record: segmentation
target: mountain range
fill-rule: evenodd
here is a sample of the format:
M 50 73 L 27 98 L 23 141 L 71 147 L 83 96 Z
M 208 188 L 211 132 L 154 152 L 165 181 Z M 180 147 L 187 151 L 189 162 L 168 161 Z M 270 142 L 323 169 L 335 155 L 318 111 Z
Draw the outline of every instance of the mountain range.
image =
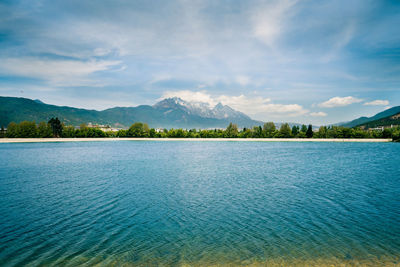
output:
M 12 97 L 0 97 L 0 126 L 7 126 L 10 122 L 33 121 L 37 122 L 46 121 L 53 117 L 58 117 L 61 121 L 67 125 L 78 126 L 83 123 L 101 124 L 119 128 L 127 128 L 135 122 L 144 122 L 148 123 L 150 127 L 159 128 L 186 128 L 184 129 L 199 128 L 203 129 L 212 128 L 225 128 L 231 122 L 236 124 L 240 127 L 250 127 L 262 125 L 264 122 L 251 119 L 249 116 L 226 105 L 219 103 L 213 107 L 206 103 L 198 102 L 189 102 L 176 97 L 164 99 L 151 106 L 149 105 L 142 105 L 134 107 L 116 107 L 107 109 L 100 111 L 76 108 L 65 106 L 59 106 L 47 104 L 38 99 L 34 100 L 26 98 Z M 338 123 L 337 125 L 348 127 L 365 126 L 368 122 L 375 122 L 371 125 L 379 126 L 380 120 L 385 123 L 394 122 L 390 117 L 400 113 L 400 106 L 396 106 L 381 112 L 371 117 L 361 117 L 350 122 Z M 290 126 L 297 125 L 301 125 L 296 123 L 289 123 Z M 282 123 L 275 123 L 279 127 Z
M 379 127 L 387 127 L 396 126 L 400 125 L 400 111 L 399 113 L 382 118 L 364 123 L 357 126 L 367 129 Z
M 225 128 L 231 122 L 236 124 L 240 127 L 250 127 L 263 124 L 263 122 L 254 120 L 242 112 L 237 111 L 226 105 L 218 104 L 212 108 L 207 103 L 193 102 L 188 102 L 176 97 L 164 99 L 152 106 L 148 105 L 142 105 L 135 107 L 118 107 L 107 109 L 102 111 L 82 109 L 64 106 L 59 106 L 46 104 L 39 100 L 33 100 L 25 98 L 9 97 L 0 97 L 0 124 L 5 126 L 12 122 L 20 122 L 25 120 L 38 122 L 43 121 L 47 121 L 52 117 L 58 117 L 64 124 L 77 126 L 83 123 L 103 124 L 110 125 L 114 127 L 126 128 L 135 122 L 144 122 L 148 123 L 150 127 L 159 128 Z
M 348 122 L 340 123 L 338 125 L 346 127 L 351 127 L 362 126 L 369 122 L 375 121 L 381 119 L 395 115 L 399 113 L 400 113 L 400 106 L 396 106 L 391 108 L 390 108 L 383 111 L 371 117 L 361 117 L 354 120 Z

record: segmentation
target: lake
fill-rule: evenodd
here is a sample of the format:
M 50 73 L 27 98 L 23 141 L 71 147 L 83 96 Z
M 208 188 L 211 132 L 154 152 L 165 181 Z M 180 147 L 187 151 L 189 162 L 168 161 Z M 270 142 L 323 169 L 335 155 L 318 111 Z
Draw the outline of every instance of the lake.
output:
M 291 142 L 210 142 L 116 141 L 112 142 L 89 142 L 0 144 L 0 266 L 7 266 L 210 266 L 281 266 L 285 265 L 314 266 L 347 264 L 398 266 L 400 262 L 400 143 L 313 143 Z

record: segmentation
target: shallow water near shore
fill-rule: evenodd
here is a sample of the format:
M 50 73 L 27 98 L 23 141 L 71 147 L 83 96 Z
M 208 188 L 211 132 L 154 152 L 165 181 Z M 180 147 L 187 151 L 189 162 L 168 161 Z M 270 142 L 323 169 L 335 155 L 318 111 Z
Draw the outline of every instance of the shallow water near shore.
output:
M 38 143 L 0 144 L 0 266 L 269 266 L 400 266 L 400 144 L 386 143 L 208 142 L 177 142 L 127 141 L 126 142 Z

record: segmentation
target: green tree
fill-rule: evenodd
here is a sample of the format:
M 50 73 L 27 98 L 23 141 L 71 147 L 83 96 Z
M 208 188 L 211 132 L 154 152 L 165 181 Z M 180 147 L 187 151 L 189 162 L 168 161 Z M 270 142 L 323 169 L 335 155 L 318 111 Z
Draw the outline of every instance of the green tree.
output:
M 306 130 L 306 134 L 307 138 L 312 138 L 313 136 L 313 131 L 311 123 L 308 127 L 307 132 Z
M 278 136 L 282 138 L 288 138 L 292 136 L 292 132 L 290 127 L 288 123 L 283 123 L 285 124 L 282 124 L 279 130 L 279 134 Z
M 145 123 L 137 122 L 133 124 L 132 125 L 127 132 L 128 136 L 135 137 L 148 137 L 149 135 L 149 126 Z
M 382 132 L 383 139 L 384 138 L 392 138 L 392 130 L 388 128 L 385 128 Z
M 128 133 L 127 135 L 127 130 L 122 129 L 118 131 L 116 135 L 118 137 L 127 137 Z
M 156 133 L 157 134 L 154 128 L 151 128 L 149 132 L 149 137 L 153 138 L 156 137 Z
M 190 129 L 187 133 L 187 135 L 185 135 L 189 138 L 197 138 L 198 136 L 197 130 L 195 129 Z
M 42 122 L 40 122 L 37 129 L 38 135 L 38 137 L 43 138 L 47 138 L 52 137 L 52 131 L 51 127 L 48 123 Z
M 272 122 L 268 122 L 263 125 L 263 135 L 266 137 L 272 137 L 274 132 L 275 132 L 276 128 L 275 124 Z
M 19 137 L 18 134 L 19 136 L 19 131 L 18 127 L 19 128 L 18 124 L 14 123 L 16 122 L 12 122 L 8 124 L 7 129 L 6 137 L 11 138 L 15 138 Z
M 62 135 L 62 131 L 63 127 L 59 119 L 56 117 L 55 119 L 53 118 L 50 119 L 48 123 L 49 123 L 52 129 L 53 137 L 61 137 Z
M 238 136 L 238 128 L 236 124 L 234 124 L 230 123 L 226 129 L 225 132 L 225 137 L 230 138 L 234 138 Z
M 19 137 L 28 138 L 32 138 L 37 137 L 37 130 L 35 122 L 26 121 L 22 121 L 24 122 L 19 123 Z
M 339 127 L 337 126 L 330 126 L 328 129 L 327 133 L 327 137 L 330 138 L 342 138 L 341 132 Z
M 199 134 L 201 138 L 211 138 L 215 137 L 215 131 L 213 130 L 200 130 Z
M 320 127 L 318 131 L 317 136 L 320 138 L 327 138 L 327 130 L 326 126 L 320 126 Z
M 355 128 L 354 130 L 353 128 L 352 134 L 352 138 L 368 138 L 369 136 L 369 131 L 365 131 L 359 128 Z
M 342 134 L 343 138 L 349 138 L 353 137 L 353 129 L 344 127 L 342 129 Z
M 307 137 L 305 132 L 300 131 L 297 136 L 299 138 L 306 138 Z
M 143 123 L 143 137 L 149 137 L 150 129 L 147 123 Z
M 392 135 L 392 137 L 393 141 L 398 142 L 400 141 L 400 126 L 397 127 L 397 128 L 393 130 Z
M 105 137 L 106 135 L 103 131 L 98 128 L 89 128 L 87 133 L 87 137 L 91 137 L 96 138 L 101 137 Z
M 300 131 L 304 133 L 308 132 L 307 131 L 307 126 L 303 124 L 301 127 L 301 130 Z
M 253 137 L 257 138 L 258 136 L 257 132 L 253 132 L 249 129 L 244 128 L 238 135 L 240 138 L 249 138 Z
M 62 137 L 68 138 L 72 138 L 76 137 L 76 131 L 74 127 L 72 126 L 67 126 L 63 128 Z
M 295 138 L 298 134 L 300 129 L 299 126 L 294 125 L 292 128 L 292 134 Z
M 185 134 L 183 129 L 177 129 L 175 133 L 175 137 L 180 138 L 186 137 L 185 136 Z
M 263 136 L 263 128 L 260 126 L 254 126 L 253 128 L 253 132 L 252 136 L 255 138 L 262 138 Z

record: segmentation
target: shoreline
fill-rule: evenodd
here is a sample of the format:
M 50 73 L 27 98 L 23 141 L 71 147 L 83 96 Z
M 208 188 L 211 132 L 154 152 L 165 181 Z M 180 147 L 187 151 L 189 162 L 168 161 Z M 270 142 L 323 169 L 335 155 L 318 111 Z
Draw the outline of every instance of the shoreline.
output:
M 343 139 L 339 138 L 335 139 L 321 138 L 0 138 L 0 143 L 35 143 L 58 142 L 88 142 L 111 141 L 193 141 L 202 142 L 200 141 L 221 142 L 358 142 L 371 143 L 392 142 L 392 139 L 349 139 Z

